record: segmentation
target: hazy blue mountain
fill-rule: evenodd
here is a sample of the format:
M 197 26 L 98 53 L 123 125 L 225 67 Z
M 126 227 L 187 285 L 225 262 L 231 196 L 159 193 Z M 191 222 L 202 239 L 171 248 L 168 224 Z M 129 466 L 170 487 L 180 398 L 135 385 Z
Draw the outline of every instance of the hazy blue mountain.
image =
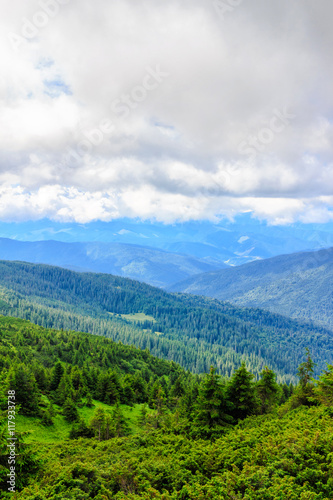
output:
M 171 252 L 184 253 L 218 266 L 221 262 L 230 265 L 237 265 L 282 254 L 324 248 L 333 247 L 333 223 L 321 224 L 303 224 L 299 223 L 286 226 L 273 226 L 253 218 L 248 214 L 236 217 L 234 221 L 224 220 L 215 223 L 208 221 L 198 221 L 170 224 L 129 219 L 118 219 L 108 222 L 97 221 L 87 224 L 65 223 L 57 223 L 49 220 L 33 221 L 22 223 L 0 223 L 0 236 L 24 241 L 53 240 L 71 242 L 110 242 L 152 247 Z
M 169 290 L 207 296 L 223 300 L 227 300 L 234 304 L 250 307 L 260 307 L 292 317 L 297 318 L 310 319 L 325 326 L 333 328 L 333 248 L 312 252 L 306 252 L 284 255 L 223 270 L 206 273 L 190 278 L 169 288 Z
M 164 287 L 198 273 L 214 270 L 217 266 L 190 256 L 168 252 L 158 249 L 129 244 L 113 243 L 100 243 L 96 242 L 88 243 L 77 242 L 73 243 L 53 241 L 24 242 L 10 239 L 0 238 L 0 259 L 11 260 L 18 260 L 35 263 L 51 264 L 79 271 L 88 271 L 108 273 L 140 280 L 155 286 Z M 219 267 L 226 266 L 220 262 Z

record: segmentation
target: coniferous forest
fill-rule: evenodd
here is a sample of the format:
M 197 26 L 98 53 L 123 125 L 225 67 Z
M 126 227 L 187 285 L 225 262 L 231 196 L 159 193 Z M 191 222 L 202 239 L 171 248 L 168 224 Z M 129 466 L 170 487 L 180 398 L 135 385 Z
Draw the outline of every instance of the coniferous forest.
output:
M 148 351 L 98 336 L 73 331 L 46 329 L 25 320 L 1 316 L 0 320 L 1 350 L 0 354 L 1 402 L 1 460 L 0 477 L 3 498 L 46 499 L 203 499 L 284 499 L 331 500 L 333 492 L 333 366 L 329 364 L 319 377 L 314 378 L 315 362 L 309 349 L 305 349 L 302 363 L 296 368 L 297 384 L 277 383 L 276 373 L 267 365 L 256 377 L 244 362 L 228 377 L 221 377 L 213 365 L 207 374 L 194 374 L 174 362 L 153 357 Z M 15 394 L 16 432 L 16 493 L 7 492 L 9 468 L 6 454 L 7 438 L 7 394 Z

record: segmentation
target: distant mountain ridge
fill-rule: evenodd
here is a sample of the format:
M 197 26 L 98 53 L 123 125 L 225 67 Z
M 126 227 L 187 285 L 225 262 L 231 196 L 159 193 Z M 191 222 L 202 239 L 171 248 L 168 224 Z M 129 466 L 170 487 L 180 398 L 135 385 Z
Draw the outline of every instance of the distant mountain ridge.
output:
M 22 223 L 8 223 L 0 222 L 0 237 L 4 237 L 24 241 L 39 241 L 54 240 L 66 242 L 94 242 L 117 243 L 145 246 L 175 253 L 182 253 L 204 261 L 219 268 L 221 263 L 226 263 L 230 265 L 238 265 L 283 254 L 325 248 L 333 246 L 333 222 L 322 224 L 308 224 L 296 223 L 289 225 L 270 225 L 263 221 L 253 218 L 251 212 L 237 216 L 232 220 L 210 221 L 206 220 L 181 222 L 166 224 L 155 221 L 145 221 L 127 218 L 115 219 L 109 222 L 97 221 L 85 224 L 55 222 L 47 219 Z
M 4 238 L 0 238 L 0 259 L 54 265 L 78 271 L 95 272 L 100 272 L 112 274 L 139 280 L 158 287 L 166 287 L 189 276 L 227 266 L 222 263 L 217 266 L 191 256 L 178 253 L 173 253 L 158 249 L 136 245 L 118 243 L 80 242 L 73 243 L 56 241 L 47 241 L 25 242 Z
M 248 307 L 259 307 L 291 317 L 311 320 L 326 327 L 333 329 L 333 248 L 311 252 L 304 252 L 284 255 L 242 265 L 237 267 L 205 273 L 188 279 L 169 287 L 169 291 L 196 294 L 228 301 L 236 305 Z

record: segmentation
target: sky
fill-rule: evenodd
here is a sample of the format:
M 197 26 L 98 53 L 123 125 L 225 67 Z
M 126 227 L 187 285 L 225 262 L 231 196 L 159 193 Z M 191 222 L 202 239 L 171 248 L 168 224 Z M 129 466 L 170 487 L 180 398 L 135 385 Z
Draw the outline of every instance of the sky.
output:
M 333 62 L 333 31 L 331 27 L 333 4 L 330 0 L 139 0 L 0 0 L 0 58 L 2 69 L 0 76 L 0 221 L 17 222 L 43 219 L 84 224 L 93 221 L 110 221 L 121 217 L 151 219 L 166 223 L 206 219 L 214 221 L 246 212 L 271 224 L 326 223 L 333 219 Z

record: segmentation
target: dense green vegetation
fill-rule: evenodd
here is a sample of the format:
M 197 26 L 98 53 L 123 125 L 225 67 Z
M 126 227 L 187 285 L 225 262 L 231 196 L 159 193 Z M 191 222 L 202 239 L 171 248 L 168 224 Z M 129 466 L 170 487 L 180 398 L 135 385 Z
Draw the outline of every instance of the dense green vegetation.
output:
M 171 291 L 189 293 L 211 297 L 221 300 L 227 300 L 238 306 L 253 307 L 258 307 L 294 318 L 313 321 L 327 328 L 333 329 L 332 295 L 333 291 L 333 248 L 312 252 L 305 252 L 279 256 L 242 265 L 237 267 L 204 273 L 187 279 L 170 287 Z
M 266 366 L 257 381 L 243 362 L 230 379 L 222 379 L 213 367 L 204 377 L 192 374 L 173 362 L 155 358 L 145 351 L 90 334 L 46 329 L 20 319 L 0 317 L 1 442 L 0 481 L 3 497 L 33 500 L 84 499 L 147 499 L 179 500 L 183 499 L 316 500 L 332 500 L 333 490 L 333 366 L 329 366 L 316 382 L 312 377 L 315 367 L 309 349 L 297 370 L 299 383 L 296 387 L 277 384 L 274 372 Z M 16 463 L 16 494 L 7 492 L 7 396 L 15 391 L 17 449 L 21 452 Z
M 208 372 L 212 364 L 222 376 L 231 376 L 244 360 L 249 370 L 258 377 L 267 364 L 277 373 L 279 382 L 296 382 L 296 368 L 301 361 L 305 347 L 309 346 L 314 357 L 318 360 L 317 375 L 325 368 L 326 362 L 333 363 L 333 336 L 329 330 L 257 309 L 246 309 L 232 306 L 212 299 L 173 294 L 169 294 L 159 289 L 128 279 L 100 274 L 78 273 L 50 266 L 10 262 L 0 262 L 1 297 L 0 308 L 1 313 L 26 319 L 48 328 L 84 331 L 105 336 L 117 341 L 147 349 L 155 356 L 174 361 L 196 373 Z

